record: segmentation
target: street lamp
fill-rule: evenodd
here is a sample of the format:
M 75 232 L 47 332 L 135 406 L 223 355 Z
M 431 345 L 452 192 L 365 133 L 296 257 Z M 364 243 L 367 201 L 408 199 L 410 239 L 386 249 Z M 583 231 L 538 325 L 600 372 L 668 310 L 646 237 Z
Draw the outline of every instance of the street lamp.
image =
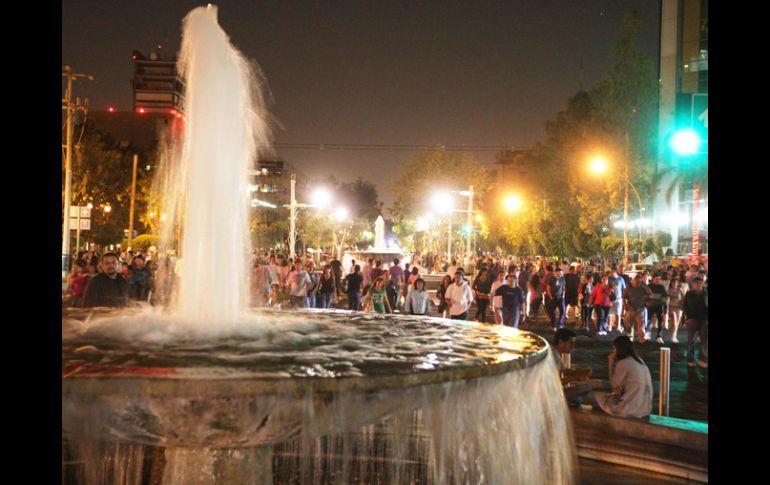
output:
M 522 205 L 522 201 L 520 197 L 514 194 L 509 194 L 504 197 L 503 204 L 505 211 L 509 213 L 513 213 L 517 212 L 521 209 Z
M 600 156 L 596 156 L 590 160 L 590 171 L 598 176 L 611 170 L 622 177 L 625 181 L 624 214 L 624 222 L 623 226 L 624 232 L 624 263 L 628 263 L 629 244 L 628 241 L 628 229 L 629 225 L 628 216 L 628 188 L 631 187 L 637 198 L 639 210 L 639 239 L 642 240 L 643 236 L 642 232 L 643 220 L 642 214 L 643 208 L 641 198 L 638 191 L 629 178 L 627 174 L 627 166 L 625 173 L 615 169 L 612 169 L 604 157 Z M 641 252 L 639 252 L 638 257 L 639 262 L 641 262 Z
M 434 193 L 431 200 L 433 206 L 438 212 L 449 214 L 453 212 L 463 212 L 467 213 L 467 220 L 466 231 L 467 237 L 466 258 L 470 256 L 471 248 L 473 203 L 474 189 L 472 184 L 467 191 L 442 191 Z M 457 194 L 463 196 L 468 197 L 468 209 L 454 209 L 454 201 L 450 194 Z M 449 219 L 448 238 L 447 257 L 451 262 L 451 230 L 452 222 L 450 215 Z

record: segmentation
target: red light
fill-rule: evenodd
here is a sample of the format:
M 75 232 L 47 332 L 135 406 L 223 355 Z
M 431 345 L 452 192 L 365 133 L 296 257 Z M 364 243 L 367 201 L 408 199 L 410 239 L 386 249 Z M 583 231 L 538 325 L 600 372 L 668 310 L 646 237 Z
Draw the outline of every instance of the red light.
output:
M 144 114 L 146 112 L 145 108 L 141 107 L 137 109 L 137 112 L 141 114 Z
M 111 113 L 114 113 L 116 111 L 114 107 L 111 106 L 107 108 L 107 111 Z

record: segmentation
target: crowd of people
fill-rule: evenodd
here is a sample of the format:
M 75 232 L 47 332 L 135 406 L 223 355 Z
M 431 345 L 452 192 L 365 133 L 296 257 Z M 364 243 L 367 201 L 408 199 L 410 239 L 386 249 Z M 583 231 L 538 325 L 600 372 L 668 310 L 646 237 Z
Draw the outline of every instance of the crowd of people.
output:
M 255 307 L 290 308 L 339 308 L 345 306 L 352 311 L 430 315 L 517 327 L 538 318 L 541 307 L 555 336 L 552 347 L 568 402 L 573 405 L 587 403 L 614 416 L 643 417 L 651 412 L 652 389 L 649 370 L 633 348 L 634 337 L 642 344 L 653 339 L 663 345 L 666 330 L 671 342 L 678 343 L 678 332 L 683 322 L 687 330 L 687 358 L 689 367 L 708 367 L 708 311 L 707 266 L 698 264 L 657 264 L 631 275 L 625 274 L 623 265 L 615 264 L 604 267 L 596 260 L 555 261 L 506 257 L 474 257 L 459 264 L 460 260 L 417 255 L 402 266 L 398 258 L 385 262 L 371 258 L 362 265 L 353 260 L 346 269 L 338 259 L 321 257 L 318 270 L 314 260 L 291 259 L 282 254 L 265 251 L 253 254 L 249 283 L 250 305 Z M 134 301 L 164 304 L 183 268 L 173 255 L 127 251 L 100 253 L 91 251 L 76 254 L 64 293 L 72 307 L 125 306 Z M 561 355 L 573 353 L 577 329 L 601 336 L 617 332 L 609 358 L 611 393 L 593 392 L 589 383 L 590 369 L 567 369 L 562 366 Z M 443 273 L 434 298 L 428 290 L 423 275 L 434 275 L 437 269 Z M 571 311 L 575 331 L 566 325 Z

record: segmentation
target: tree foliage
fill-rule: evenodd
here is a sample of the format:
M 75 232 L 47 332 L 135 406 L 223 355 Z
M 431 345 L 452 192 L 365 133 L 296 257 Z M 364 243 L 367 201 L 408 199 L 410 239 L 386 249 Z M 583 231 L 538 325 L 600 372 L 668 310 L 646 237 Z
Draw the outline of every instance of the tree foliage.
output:
M 122 145 L 107 134 L 100 131 L 93 123 L 89 122 L 83 127 L 77 128 L 82 131 L 82 137 L 73 152 L 72 195 L 72 205 L 94 205 L 91 214 L 91 230 L 81 233 L 81 238 L 103 245 L 120 243 L 124 237 L 123 231 L 128 228 L 130 207 L 133 164 L 133 155 L 138 153 L 140 160 L 146 160 L 146 154 L 131 145 Z M 141 215 L 145 213 L 147 205 L 143 194 L 151 182 L 151 174 L 140 167 L 137 171 L 137 184 L 134 215 L 134 229 L 142 233 L 148 229 L 143 222 Z M 107 206 L 111 209 L 108 213 L 104 210 Z

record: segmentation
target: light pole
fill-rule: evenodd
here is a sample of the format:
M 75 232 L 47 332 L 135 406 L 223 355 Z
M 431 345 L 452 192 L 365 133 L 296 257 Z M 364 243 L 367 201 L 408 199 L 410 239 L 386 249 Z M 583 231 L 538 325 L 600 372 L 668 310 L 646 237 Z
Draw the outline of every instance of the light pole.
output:
M 129 220 L 128 241 L 128 250 L 132 250 L 133 228 L 134 216 L 135 198 L 135 194 L 137 173 L 138 155 L 134 153 L 133 161 L 133 165 L 132 184 L 130 206 Z
M 624 172 L 615 169 L 611 169 L 605 159 L 601 157 L 596 157 L 590 162 L 590 170 L 596 174 L 601 174 L 611 170 L 622 177 L 625 181 L 624 188 L 624 264 L 628 263 L 629 244 L 628 241 L 628 190 L 629 186 L 632 188 L 637 198 L 639 210 L 639 238 L 641 241 L 643 236 L 642 229 L 642 212 L 643 208 L 641 198 L 639 192 L 630 180 L 627 174 L 627 165 Z M 638 258 L 641 263 L 641 252 L 639 252 Z
M 437 211 L 448 214 L 448 229 L 447 256 L 450 263 L 451 263 L 452 224 L 451 213 L 460 212 L 467 213 L 467 226 L 468 230 L 466 246 L 466 259 L 470 257 L 471 248 L 472 226 L 473 200 L 474 188 L 471 184 L 468 191 L 445 191 L 435 193 L 432 198 L 432 204 Z M 454 209 L 454 202 L 450 194 L 457 194 L 463 196 L 468 197 L 468 209 Z
M 317 190 L 314 195 L 315 204 L 311 204 L 297 203 L 296 198 L 296 177 L 294 173 L 291 174 L 291 181 L 290 204 L 283 206 L 290 208 L 290 225 L 289 244 L 290 258 L 295 261 L 296 229 L 296 221 L 297 209 L 302 208 L 321 208 L 326 206 L 331 200 L 331 194 L 327 191 L 323 189 Z
M 72 116 L 75 109 L 80 109 L 79 100 L 73 105 L 72 100 L 72 82 L 78 78 L 86 78 L 89 80 L 94 80 L 93 76 L 86 74 L 79 74 L 73 73 L 71 66 L 63 66 L 62 71 L 62 76 L 67 78 L 65 97 L 62 101 L 63 107 L 66 111 L 66 123 L 65 188 L 63 218 L 62 255 L 62 276 L 66 276 L 68 272 L 68 261 L 70 249 L 70 212 L 72 192 L 71 186 L 72 182 L 72 141 L 73 135 Z

